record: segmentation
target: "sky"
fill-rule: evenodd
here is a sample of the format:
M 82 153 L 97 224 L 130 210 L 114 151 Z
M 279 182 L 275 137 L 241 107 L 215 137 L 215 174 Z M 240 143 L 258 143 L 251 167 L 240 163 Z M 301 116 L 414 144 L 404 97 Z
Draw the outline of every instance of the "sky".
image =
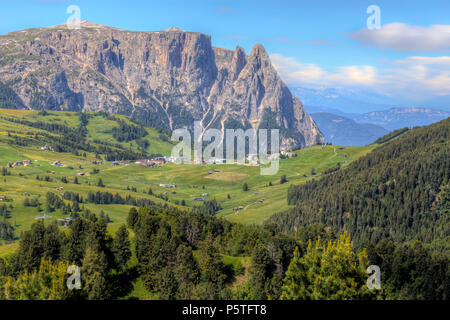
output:
M 249 53 L 255 44 L 261 43 L 270 55 L 273 64 L 285 82 L 291 87 L 324 88 L 340 88 L 346 90 L 359 90 L 380 93 L 407 104 L 450 94 L 450 0 L 341 0 L 239 0 L 166 0 L 162 1 L 116 0 L 68 0 L 0 0 L 0 34 L 35 27 L 41 27 L 64 24 L 70 15 L 66 11 L 69 5 L 78 5 L 81 12 L 81 19 L 129 30 L 140 31 L 152 31 L 163 30 L 173 26 L 186 30 L 211 34 L 213 46 L 234 49 L 238 44 Z M 372 5 L 379 7 L 379 19 L 373 21 L 374 11 L 367 8 Z M 368 29 L 378 21 L 379 29 Z

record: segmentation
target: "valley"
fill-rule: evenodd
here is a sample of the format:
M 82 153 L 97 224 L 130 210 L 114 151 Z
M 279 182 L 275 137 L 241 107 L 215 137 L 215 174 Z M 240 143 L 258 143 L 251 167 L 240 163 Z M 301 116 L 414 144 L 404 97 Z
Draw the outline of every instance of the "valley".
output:
M 288 209 L 286 196 L 289 185 L 303 183 L 340 164 L 344 167 L 354 160 L 372 150 L 375 146 L 341 148 L 333 146 L 315 146 L 295 151 L 296 157 L 280 160 L 280 170 L 275 176 L 261 176 L 259 166 L 218 164 L 214 165 L 175 164 L 167 163 L 159 167 L 151 168 L 136 165 L 132 160 L 115 165 L 92 152 L 78 151 L 79 155 L 67 152 L 43 151 L 42 147 L 46 144 L 38 139 L 25 146 L 11 145 L 12 136 L 31 137 L 46 131 L 23 125 L 17 125 L 4 119 L 9 117 L 36 122 L 53 123 L 60 123 L 72 128 L 79 126 L 79 114 L 71 112 L 49 112 L 44 116 L 35 111 L 11 110 L 0 110 L 0 166 L 4 167 L 17 161 L 30 160 L 32 164 L 7 169 L 10 175 L 3 176 L 0 182 L 0 195 L 7 198 L 6 204 L 14 207 L 7 221 L 16 225 L 15 234 L 18 238 L 21 232 L 29 229 L 35 218 L 45 213 L 51 217 L 48 221 L 64 218 L 64 214 L 58 210 L 54 212 L 45 212 L 47 192 L 55 193 L 74 192 L 86 197 L 89 192 L 102 191 L 141 198 L 186 209 L 202 203 L 191 198 L 204 196 L 204 200 L 216 199 L 222 208 L 216 214 L 230 221 L 248 224 L 260 224 L 274 213 Z M 90 113 L 87 125 L 86 141 L 93 144 L 100 141 L 113 145 L 117 144 L 135 152 L 141 150 L 135 140 L 120 143 L 112 134 L 112 128 L 118 125 L 115 121 L 106 119 L 102 114 Z M 112 221 L 108 226 L 112 228 L 124 222 L 131 206 L 114 204 L 108 205 L 82 203 L 83 207 L 96 214 L 102 210 Z M 170 155 L 171 143 L 161 140 L 156 129 L 146 129 L 149 134 L 143 138 L 150 144 L 145 151 L 147 154 Z M 35 207 L 24 207 L 23 202 L 27 198 L 38 198 L 41 205 L 41 213 Z M 164 188 L 160 184 L 176 184 L 176 189 Z M 280 178 L 284 174 L 287 178 L 287 182 L 280 185 Z M 248 184 L 249 190 L 245 193 L 242 188 L 244 182 Z M 103 181 L 104 187 L 97 187 L 98 179 Z M 60 167 L 51 164 L 57 161 L 61 163 Z M 63 177 L 68 180 L 66 184 L 62 182 Z M 92 164 L 99 160 L 103 164 Z M 79 184 L 73 184 L 76 177 Z M 153 195 L 147 194 L 151 188 Z M 50 181 L 45 181 L 44 177 L 48 177 Z M 37 180 L 37 175 L 43 179 Z M 264 198 L 262 202 L 257 201 Z

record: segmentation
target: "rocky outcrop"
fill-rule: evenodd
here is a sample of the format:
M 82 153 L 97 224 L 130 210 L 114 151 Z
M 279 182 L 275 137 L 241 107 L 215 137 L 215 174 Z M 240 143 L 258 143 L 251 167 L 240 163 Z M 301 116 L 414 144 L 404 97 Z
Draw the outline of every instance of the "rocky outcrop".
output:
M 83 111 L 103 111 L 127 115 L 150 126 L 161 126 L 173 129 L 185 126 L 191 126 L 194 120 L 201 121 L 204 128 L 214 127 L 222 129 L 236 126 L 257 128 L 264 127 L 281 129 L 283 137 L 282 142 L 286 147 L 298 146 L 303 147 L 323 141 L 323 137 L 311 117 L 306 114 L 301 102 L 292 95 L 273 67 L 263 45 L 255 45 L 248 56 L 240 46 L 233 50 L 212 47 L 210 36 L 204 34 L 184 31 L 174 28 L 157 32 L 134 32 L 83 22 L 80 30 L 68 30 L 66 26 L 27 30 L 11 33 L 0 37 L 0 82 L 15 92 L 26 108 Z

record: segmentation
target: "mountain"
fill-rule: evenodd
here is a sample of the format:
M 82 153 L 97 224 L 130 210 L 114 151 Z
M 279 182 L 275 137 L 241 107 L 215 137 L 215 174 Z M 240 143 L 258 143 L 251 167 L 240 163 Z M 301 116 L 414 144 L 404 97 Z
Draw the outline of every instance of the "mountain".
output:
M 325 142 L 329 142 L 335 145 L 344 146 L 360 146 L 372 143 L 378 138 L 387 134 L 389 132 L 380 126 L 371 124 L 357 123 L 351 119 L 330 113 L 311 113 L 311 115 L 323 134 Z
M 449 117 L 450 113 L 445 111 L 423 108 L 392 108 L 388 110 L 376 111 L 363 114 L 355 114 L 351 115 L 351 118 L 358 123 L 368 123 L 380 126 L 390 131 L 405 127 L 424 126 L 440 121 Z
M 389 97 L 367 91 L 332 88 L 315 89 L 300 87 L 291 87 L 292 93 L 301 100 L 306 107 L 323 107 L 344 110 L 348 113 L 366 113 L 372 111 L 387 109 L 397 106 L 401 103 Z
M 319 106 L 313 106 L 305 105 L 305 109 L 308 114 L 319 113 L 329 113 L 345 117 L 350 118 L 356 114 L 353 113 L 348 113 L 336 108 L 323 107 Z
M 450 112 L 446 111 L 427 108 L 421 108 L 413 107 L 393 108 L 386 110 L 380 110 L 361 114 L 357 113 L 347 113 L 335 108 L 311 106 L 305 106 L 306 111 L 312 116 L 321 131 L 325 137 L 325 141 L 331 141 L 338 145 L 342 135 L 350 137 L 345 130 L 344 124 L 349 128 L 356 130 L 364 129 L 359 132 L 365 132 L 370 137 L 379 137 L 385 134 L 380 128 L 390 131 L 406 127 L 423 126 L 429 125 L 447 118 L 450 116 Z M 355 139 L 354 144 L 348 145 L 359 145 L 358 138 L 363 138 L 361 141 L 366 141 L 363 137 L 353 132 Z M 336 122 L 345 117 L 348 121 L 340 122 L 339 127 Z M 347 122 L 352 120 L 354 123 Z M 319 113 L 323 115 L 318 116 Z
M 0 92 L 6 92 L 0 101 L 7 101 L 9 107 L 15 102 L 17 108 L 81 111 L 101 111 L 126 115 L 142 124 L 173 129 L 192 126 L 194 120 L 201 121 L 204 128 L 258 128 L 267 127 L 280 129 L 283 136 L 282 145 L 304 147 L 323 141 L 323 137 L 311 117 L 307 115 L 301 102 L 293 96 L 273 67 L 267 53 L 262 45 L 255 45 L 248 56 L 240 46 L 233 50 L 212 47 L 210 35 L 171 28 L 165 31 L 149 32 L 132 32 L 83 21 L 79 30 L 70 30 L 64 25 L 47 28 L 29 29 L 0 36 Z

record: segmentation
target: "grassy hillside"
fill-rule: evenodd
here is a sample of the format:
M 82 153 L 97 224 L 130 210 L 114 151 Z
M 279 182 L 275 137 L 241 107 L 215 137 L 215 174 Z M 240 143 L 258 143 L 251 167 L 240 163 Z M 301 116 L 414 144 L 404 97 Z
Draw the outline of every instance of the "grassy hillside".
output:
M 289 188 L 288 200 L 295 208 L 287 212 L 271 217 L 271 222 L 275 222 L 286 232 L 294 233 L 297 227 L 318 223 L 323 223 L 331 227 L 337 232 L 348 231 L 356 243 L 367 241 L 377 243 L 383 239 L 390 238 L 399 242 L 418 240 L 429 243 L 433 242 L 437 246 L 448 246 L 450 233 L 449 199 L 450 159 L 450 118 L 426 127 L 416 128 L 408 131 L 401 130 L 382 139 L 388 142 L 365 157 L 360 158 L 345 169 L 318 180 L 312 181 L 300 186 Z

